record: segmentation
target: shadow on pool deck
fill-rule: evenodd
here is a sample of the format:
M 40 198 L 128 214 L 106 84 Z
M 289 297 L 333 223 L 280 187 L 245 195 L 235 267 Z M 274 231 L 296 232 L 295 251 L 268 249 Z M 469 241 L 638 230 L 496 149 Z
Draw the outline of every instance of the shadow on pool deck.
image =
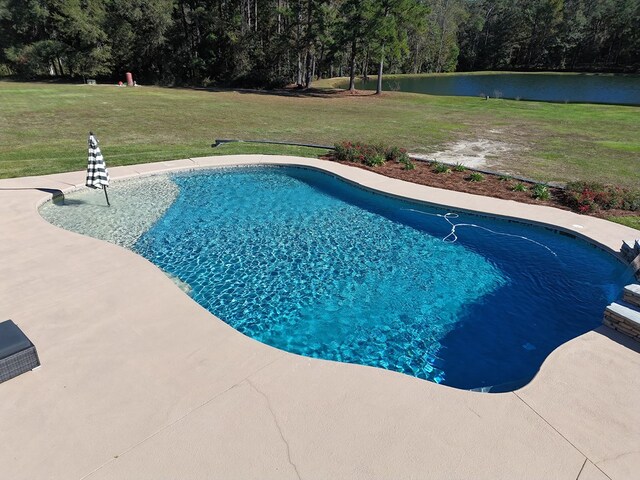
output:
M 6 191 L 29 190 L 36 190 L 51 194 L 53 199 L 54 198 L 63 197 L 64 199 L 64 194 L 62 190 L 50 188 L 38 188 L 34 187 L 34 188 L 25 187 L 23 188 L 0 188 L 0 190 Z
M 604 325 L 603 325 L 593 330 L 593 331 L 637 353 L 640 353 L 640 343 L 623 334 Z

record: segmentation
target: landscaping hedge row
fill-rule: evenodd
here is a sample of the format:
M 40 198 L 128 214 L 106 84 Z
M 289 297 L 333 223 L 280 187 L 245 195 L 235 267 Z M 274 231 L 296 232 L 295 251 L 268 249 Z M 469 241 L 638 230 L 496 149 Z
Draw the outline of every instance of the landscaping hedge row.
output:
M 592 213 L 602 210 L 608 210 L 617 209 L 631 211 L 640 211 L 640 190 L 632 190 L 605 184 L 578 181 L 569 183 L 562 194 L 555 200 L 580 213 Z M 345 141 L 335 144 L 334 158 L 339 161 L 359 163 L 371 167 L 383 165 L 387 160 L 402 164 L 405 171 L 414 169 L 415 165 L 408 155 L 406 150 L 395 146 L 374 145 Z M 544 184 L 537 184 L 530 188 L 520 182 L 510 188 L 515 191 L 531 191 L 531 197 L 541 200 L 548 200 L 551 196 L 551 192 L 548 186 Z M 467 170 L 461 163 L 453 166 L 437 162 L 429 162 L 433 171 L 437 173 L 447 173 Z M 466 179 L 470 181 L 483 181 L 483 176 L 479 172 L 473 172 Z M 510 177 L 500 175 L 500 180 L 508 180 Z
M 593 182 L 584 182 L 580 181 L 567 184 L 565 192 L 565 197 L 567 205 L 573 209 L 583 213 L 591 213 L 600 210 L 620 209 L 631 211 L 640 211 L 640 191 L 626 189 L 611 185 L 606 185 Z
M 412 170 L 415 166 L 408 155 L 405 149 L 393 146 L 389 147 L 382 145 L 370 145 L 359 143 L 345 142 L 335 143 L 335 158 L 340 161 L 345 161 L 359 163 L 372 167 L 383 165 L 387 161 L 392 161 L 397 163 L 401 163 L 406 170 Z

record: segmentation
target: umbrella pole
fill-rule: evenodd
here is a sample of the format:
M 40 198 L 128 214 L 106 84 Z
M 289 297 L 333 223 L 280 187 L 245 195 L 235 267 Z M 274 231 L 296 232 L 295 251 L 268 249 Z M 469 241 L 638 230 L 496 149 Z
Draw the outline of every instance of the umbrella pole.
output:
M 106 200 L 108 206 L 110 207 L 110 204 L 107 192 L 107 187 L 105 186 L 103 186 L 103 188 Z

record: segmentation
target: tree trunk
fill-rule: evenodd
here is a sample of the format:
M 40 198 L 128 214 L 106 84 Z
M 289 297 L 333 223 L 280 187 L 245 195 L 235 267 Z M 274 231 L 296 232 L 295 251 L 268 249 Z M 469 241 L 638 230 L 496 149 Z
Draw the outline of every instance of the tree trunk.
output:
M 449 0 L 446 0 L 443 9 L 442 16 L 440 24 L 440 40 L 439 47 L 437 55 L 436 68 L 436 72 L 439 73 L 442 71 L 444 50 L 444 46 L 445 38 L 448 32 L 447 31 L 446 24 L 449 5 Z
M 280 35 L 282 27 L 281 26 L 281 9 L 280 0 L 278 0 L 277 3 L 277 34 Z
M 355 66 L 357 42 L 357 38 L 353 38 L 352 42 L 350 58 L 350 72 L 349 91 L 354 92 L 355 90 Z
M 305 75 L 304 84 L 305 88 L 310 88 L 312 80 L 312 76 L 311 69 L 312 59 L 313 55 L 311 53 L 307 53 L 306 55 L 305 64 Z
M 189 65 L 190 80 L 193 81 L 195 75 L 195 71 L 193 67 L 193 62 L 195 46 L 194 45 L 193 40 L 186 17 L 185 7 L 184 2 L 180 2 L 181 12 L 181 16 L 182 24 L 186 40 L 189 45 L 190 58 Z
M 363 75 L 363 81 L 366 82 L 368 81 L 368 69 L 369 53 L 369 49 L 367 49 L 364 60 L 363 65 L 362 71 Z
M 298 0 L 297 7 L 298 7 L 296 17 L 296 39 L 297 61 L 297 80 L 296 82 L 298 87 L 302 87 L 303 81 L 302 63 L 301 50 L 301 16 L 302 12 L 301 7 L 301 0 Z
M 302 59 L 301 54 L 302 53 L 298 52 L 297 57 L 297 64 L 296 85 L 299 87 L 303 86 L 302 85 L 302 80 L 303 76 L 302 71 Z
M 378 69 L 377 84 L 376 91 L 376 95 L 378 95 L 382 93 L 382 83 L 383 73 L 384 51 L 384 44 L 381 49 L 380 59 Z

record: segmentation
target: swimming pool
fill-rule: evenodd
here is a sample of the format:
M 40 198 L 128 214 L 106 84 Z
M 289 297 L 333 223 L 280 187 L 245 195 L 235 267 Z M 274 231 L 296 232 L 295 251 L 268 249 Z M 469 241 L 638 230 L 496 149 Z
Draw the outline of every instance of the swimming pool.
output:
M 196 301 L 242 333 L 283 350 L 307 356 L 384 368 L 459 388 L 498 391 L 514 389 L 530 381 L 548 354 L 557 346 L 600 325 L 604 307 L 616 298 L 631 274 L 617 259 L 585 242 L 546 229 L 461 213 L 457 217 L 448 211 L 372 193 L 321 172 L 295 167 L 247 167 L 178 174 L 151 181 L 172 185 L 172 195 L 150 224 L 145 224 L 128 246 L 177 279 Z M 120 221 L 130 216 L 118 214 L 117 197 L 128 198 L 145 191 L 144 182 L 132 187 L 122 183 L 123 195 L 112 194 L 117 207 L 107 213 Z M 48 207 L 58 218 L 53 222 L 65 226 L 68 211 L 77 211 L 85 233 L 92 234 L 81 208 Z

